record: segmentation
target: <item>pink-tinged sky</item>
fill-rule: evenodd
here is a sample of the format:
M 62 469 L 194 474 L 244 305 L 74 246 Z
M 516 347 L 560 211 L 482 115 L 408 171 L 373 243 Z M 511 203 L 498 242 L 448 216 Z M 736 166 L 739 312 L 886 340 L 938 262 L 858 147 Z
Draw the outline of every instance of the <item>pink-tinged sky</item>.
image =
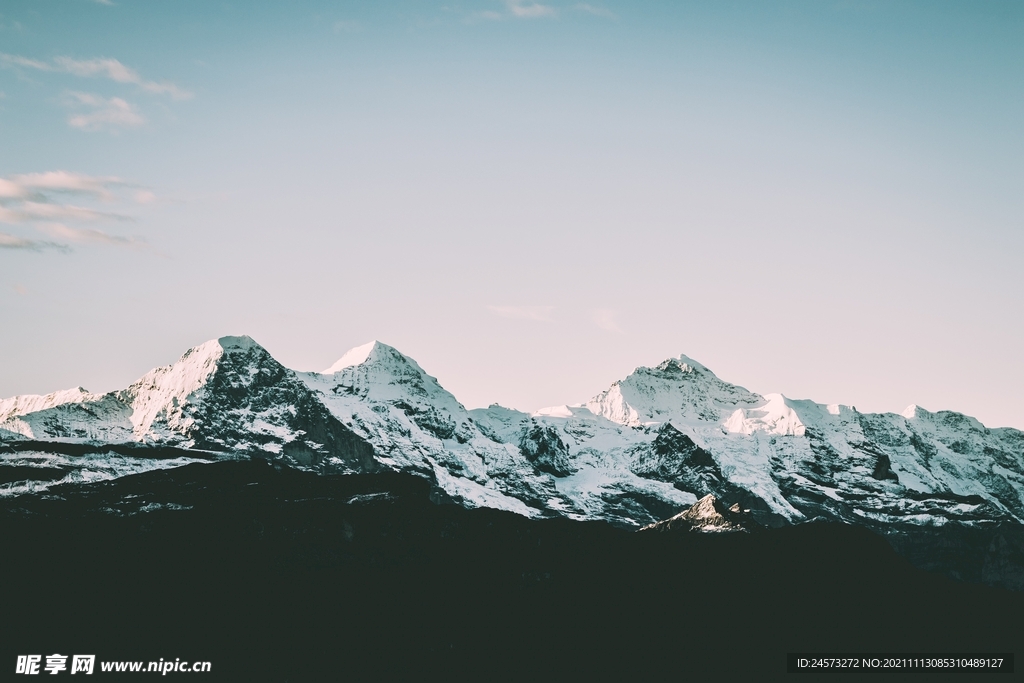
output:
M 83 385 L 94 392 L 119 388 L 198 343 L 224 334 L 249 334 L 290 368 L 323 370 L 350 347 L 377 338 L 412 356 L 470 408 L 496 402 L 525 410 L 585 400 L 636 368 L 683 352 L 749 389 L 878 411 L 901 411 L 908 403 L 968 413 L 990 426 L 1024 426 L 1024 5 L 1018 2 L 736 2 L 594 3 L 512 2 L 281 3 L 11 2 L 0 11 L 0 397 Z

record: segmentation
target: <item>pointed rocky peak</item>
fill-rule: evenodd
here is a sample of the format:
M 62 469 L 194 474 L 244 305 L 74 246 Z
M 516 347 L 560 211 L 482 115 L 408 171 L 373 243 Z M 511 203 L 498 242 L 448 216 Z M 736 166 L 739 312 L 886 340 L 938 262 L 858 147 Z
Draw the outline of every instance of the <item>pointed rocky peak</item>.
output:
M 900 414 L 908 420 L 920 418 L 926 416 L 929 412 L 915 404 L 911 404 Z
M 636 426 L 657 422 L 677 421 L 681 423 L 704 422 L 717 422 L 724 419 L 740 407 L 752 407 L 763 403 L 765 399 L 741 387 L 724 382 L 703 365 L 684 355 L 671 358 L 654 367 L 639 367 L 626 378 L 615 383 L 607 390 L 591 399 L 586 405 L 589 410 L 614 422 L 631 426 Z
M 231 350 L 238 350 L 229 342 L 226 348 L 219 339 L 214 339 L 189 349 L 173 364 L 155 368 L 141 378 L 129 388 L 140 386 L 152 386 L 158 383 L 165 383 L 169 377 L 173 377 L 173 382 L 180 383 L 201 385 L 203 379 L 214 371 L 219 360 Z
M 380 368 L 412 368 L 422 373 L 422 368 L 411 358 L 403 354 L 393 347 L 375 340 L 365 344 L 352 348 L 330 367 L 320 374 L 334 374 L 353 367 L 362 366 L 374 366 Z
M 183 364 L 195 366 L 215 362 L 223 356 L 254 353 L 260 356 L 269 356 L 269 353 L 249 336 L 226 336 L 211 340 L 187 350 L 176 363 L 164 367 L 173 368 Z
M 245 335 L 241 336 L 225 336 L 215 340 L 225 352 L 242 351 L 248 351 L 254 348 L 265 350 L 261 346 L 254 341 L 251 337 Z
M 705 366 L 685 355 L 681 355 L 677 358 L 670 358 L 664 361 L 653 368 L 637 368 L 637 372 L 644 370 L 659 372 L 667 376 L 675 376 L 681 378 L 685 376 L 694 376 L 706 373 L 714 376 L 714 373 Z
M 641 531 L 676 531 L 721 532 L 749 531 L 757 526 L 749 516 L 737 503 L 728 508 L 712 494 L 707 494 L 688 509 L 670 518 L 642 528 Z
M 348 396 L 389 403 L 407 411 L 419 413 L 440 411 L 446 413 L 460 423 L 468 416 L 464 407 L 413 359 L 403 354 L 393 347 L 378 341 L 374 341 L 349 350 L 333 365 L 322 373 L 303 373 L 303 379 L 322 391 L 327 391 L 336 396 Z
M 684 355 L 669 358 L 652 367 L 644 366 L 639 366 L 627 377 L 615 383 L 615 385 L 630 385 L 648 390 L 653 390 L 667 386 L 691 385 L 704 386 L 711 382 L 720 382 L 715 374 L 705 366 Z
M 380 342 L 375 340 L 368 343 L 352 348 L 342 355 L 343 356 L 328 368 L 324 370 L 321 374 L 333 374 L 341 371 L 346 368 L 362 364 L 368 360 Z
M 134 410 L 131 419 L 136 434 L 144 434 L 157 422 L 168 422 L 177 431 L 177 421 L 182 420 L 181 411 L 186 404 L 194 405 L 209 393 L 212 381 L 219 392 L 230 391 L 241 392 L 249 389 L 255 380 L 268 376 L 279 377 L 289 372 L 262 347 L 248 336 L 226 336 L 205 342 L 186 351 L 174 364 L 155 368 L 124 390 L 117 392 L 116 397 Z
M 680 431 L 669 421 L 657 427 L 655 440 L 651 444 L 655 454 L 662 456 L 677 454 L 684 454 L 688 456 L 698 452 L 708 455 L 697 446 L 690 436 Z M 702 462 L 707 458 L 701 458 Z
M 689 508 L 678 515 L 678 517 L 695 521 L 702 521 L 717 520 L 723 517 L 722 512 L 728 510 L 718 500 L 713 494 L 707 494 Z

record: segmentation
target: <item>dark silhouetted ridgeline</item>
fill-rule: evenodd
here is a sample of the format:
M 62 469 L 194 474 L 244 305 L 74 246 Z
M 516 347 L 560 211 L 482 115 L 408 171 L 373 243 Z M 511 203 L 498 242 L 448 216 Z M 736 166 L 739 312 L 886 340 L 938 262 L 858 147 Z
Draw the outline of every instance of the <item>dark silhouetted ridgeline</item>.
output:
M 322 476 L 251 460 L 192 465 L 10 499 L 0 502 L 0 581 L 4 587 L 0 665 L 13 671 L 16 654 L 96 654 L 100 660 L 188 659 L 212 661 L 213 673 L 202 680 L 301 681 L 340 680 L 693 680 L 696 675 L 736 681 L 784 677 L 788 651 L 1020 651 L 1024 594 L 959 582 L 915 569 L 882 538 L 864 529 L 836 524 L 809 524 L 745 533 L 633 533 L 599 522 L 532 520 L 509 513 L 444 504 L 445 495 L 424 479 L 402 474 Z

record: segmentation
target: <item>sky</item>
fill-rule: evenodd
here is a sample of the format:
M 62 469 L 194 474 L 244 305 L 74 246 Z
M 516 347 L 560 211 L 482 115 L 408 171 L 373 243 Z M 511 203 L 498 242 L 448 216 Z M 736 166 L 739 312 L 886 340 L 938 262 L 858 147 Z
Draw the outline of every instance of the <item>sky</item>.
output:
M 0 7 L 0 397 L 82 386 L 96 393 L 118 389 L 207 339 L 247 333 L 293 370 L 324 370 L 351 347 L 377 338 L 412 357 L 469 408 L 498 403 L 523 410 L 586 400 L 636 369 L 683 353 L 750 390 L 898 413 L 910 404 L 973 415 L 987 425 L 1024 428 L 1024 8 L 1020 1 L 553 2 L 482 0 L 478 2 L 145 2 L 133 0 L 6 0 Z

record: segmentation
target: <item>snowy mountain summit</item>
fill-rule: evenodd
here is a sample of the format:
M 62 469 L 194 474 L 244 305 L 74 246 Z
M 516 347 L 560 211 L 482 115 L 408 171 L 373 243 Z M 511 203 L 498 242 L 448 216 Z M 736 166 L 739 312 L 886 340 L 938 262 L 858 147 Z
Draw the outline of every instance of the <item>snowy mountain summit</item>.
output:
M 864 414 L 850 407 L 755 393 L 720 379 L 709 368 L 683 355 L 650 368 L 642 367 L 585 402 L 527 413 L 500 406 L 468 410 L 417 363 L 394 348 L 376 341 L 350 350 L 324 372 L 297 372 L 284 367 L 250 337 L 223 337 L 187 350 L 174 364 L 154 369 L 125 389 L 101 395 L 77 388 L 41 396 L 18 396 L 0 401 L 0 445 L 4 468 L 18 466 L 23 479 L 0 478 L 0 494 L 12 495 L 75 479 L 52 474 L 78 467 L 68 448 L 89 451 L 95 478 L 141 471 L 140 457 L 117 467 L 125 448 L 175 448 L 183 458 L 264 458 L 327 474 L 392 470 L 411 472 L 433 480 L 439 499 L 508 510 L 532 517 L 563 516 L 579 520 L 599 519 L 635 529 L 684 513 L 739 507 L 761 524 L 775 526 L 815 519 L 835 520 L 877 527 L 904 525 L 931 527 L 1024 522 L 1024 433 L 1014 429 L 988 429 L 975 419 L 953 412 L 930 412 L 915 406 L 902 414 Z M 35 482 L 32 469 L 56 451 L 64 458 Z M 151 467 L 175 465 L 164 457 Z

